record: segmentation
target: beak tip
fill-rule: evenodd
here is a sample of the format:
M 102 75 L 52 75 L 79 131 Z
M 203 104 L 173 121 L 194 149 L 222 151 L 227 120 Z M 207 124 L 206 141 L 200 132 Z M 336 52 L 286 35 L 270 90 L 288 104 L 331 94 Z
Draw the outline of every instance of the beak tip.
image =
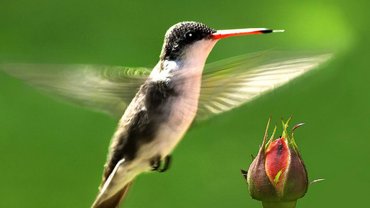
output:
M 286 31 L 282 29 L 275 30 L 273 29 L 263 29 L 265 30 L 261 30 L 261 33 L 265 34 L 269 33 L 284 32 Z
M 284 29 L 280 29 L 278 30 L 272 30 L 272 32 L 275 32 L 273 33 L 278 32 L 285 32 L 285 30 Z

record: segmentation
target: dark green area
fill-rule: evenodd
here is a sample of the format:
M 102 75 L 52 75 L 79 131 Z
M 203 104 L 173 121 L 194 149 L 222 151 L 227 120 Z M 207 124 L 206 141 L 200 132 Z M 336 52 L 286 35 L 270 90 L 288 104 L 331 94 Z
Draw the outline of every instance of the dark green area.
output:
M 191 130 L 174 152 L 173 164 L 169 172 L 144 174 L 137 179 L 125 203 L 126 207 L 136 208 L 149 207 L 260 207 L 260 203 L 250 198 L 240 168 L 246 169 L 251 161 L 250 155 L 257 153 L 268 117 L 272 116 L 274 122 L 280 125 L 280 118 L 294 115 L 292 123 L 305 122 L 305 126 L 296 131 L 296 139 L 306 163 L 310 179 L 325 178 L 324 182 L 312 185 L 304 198 L 298 202 L 298 207 L 368 207 L 370 160 L 369 146 L 370 109 L 369 32 L 369 3 L 354 1 L 319 0 L 297 3 L 293 0 L 285 1 L 178 1 L 145 2 L 133 1 L 88 1 L 2 0 L 0 4 L 0 62 L 39 63 L 82 63 L 139 66 L 154 66 L 158 58 L 164 33 L 168 27 L 177 22 L 185 20 L 201 21 L 215 28 L 266 27 L 285 29 L 285 33 L 229 39 L 219 42 L 210 56 L 209 61 L 246 53 L 270 49 L 306 51 L 325 50 L 337 51 L 335 57 L 321 68 L 297 80 L 242 107 L 202 123 Z M 0 207 L 89 207 L 96 194 L 110 138 L 116 126 L 116 121 L 104 115 L 54 100 L 4 73 L 0 74 Z

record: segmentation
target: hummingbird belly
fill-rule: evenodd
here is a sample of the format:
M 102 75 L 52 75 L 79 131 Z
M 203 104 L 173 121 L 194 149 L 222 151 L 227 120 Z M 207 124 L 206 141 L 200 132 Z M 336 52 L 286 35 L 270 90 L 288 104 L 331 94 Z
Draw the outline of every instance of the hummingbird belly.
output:
M 160 125 L 154 139 L 149 143 L 143 146 L 138 154 L 139 155 L 150 155 L 154 157 L 158 155 L 162 158 L 170 154 L 175 147 L 184 135 L 187 130 L 190 126 L 194 118 L 196 113 L 197 99 L 193 100 L 179 99 L 172 104 L 174 109 L 170 114 L 168 120 Z
M 184 80 L 178 85 L 175 88 L 176 95 L 166 101 L 166 105 L 162 106 L 164 110 L 164 114 L 167 114 L 166 118 L 159 124 L 153 139 L 148 143 L 142 146 L 138 152 L 138 157 L 145 156 L 150 156 L 152 157 L 159 156 L 162 158 L 170 154 L 175 147 L 187 131 L 196 115 L 200 90 L 200 79 L 192 77 L 188 80 Z

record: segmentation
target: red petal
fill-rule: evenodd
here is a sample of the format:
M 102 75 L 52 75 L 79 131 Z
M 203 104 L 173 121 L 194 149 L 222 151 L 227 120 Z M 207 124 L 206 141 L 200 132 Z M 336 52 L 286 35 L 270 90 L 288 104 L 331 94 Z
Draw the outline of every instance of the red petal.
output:
M 270 182 L 275 185 L 276 188 L 281 191 L 283 190 L 282 187 L 283 186 L 286 174 L 286 171 L 289 165 L 290 161 L 290 154 L 288 146 L 285 139 L 284 138 L 280 138 L 271 142 L 268 147 L 266 151 L 266 155 L 265 166 L 266 173 L 269 178 Z

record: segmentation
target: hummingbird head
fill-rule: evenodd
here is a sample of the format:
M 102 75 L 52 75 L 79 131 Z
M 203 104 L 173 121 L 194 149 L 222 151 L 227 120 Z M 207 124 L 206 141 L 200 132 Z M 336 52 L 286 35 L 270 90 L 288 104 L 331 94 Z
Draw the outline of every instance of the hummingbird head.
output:
M 162 62 L 166 61 L 175 62 L 178 64 L 192 68 L 202 68 L 211 50 L 218 40 L 228 37 L 253 34 L 261 34 L 275 32 L 282 32 L 280 31 L 263 28 L 233 29 L 234 30 L 215 30 L 202 23 L 189 21 L 187 22 L 181 22 L 174 25 L 168 29 L 165 35 L 164 42 L 160 58 Z
M 196 52 L 195 50 L 199 52 L 204 52 L 207 56 L 213 46 L 215 42 L 212 38 L 212 34 L 217 31 L 213 29 L 204 24 L 196 22 L 181 22 L 174 25 L 168 29 L 166 33 L 162 50 L 160 57 L 162 61 L 163 60 L 177 61 L 183 59 L 187 54 Z M 210 48 L 211 49 L 207 52 L 206 48 Z

